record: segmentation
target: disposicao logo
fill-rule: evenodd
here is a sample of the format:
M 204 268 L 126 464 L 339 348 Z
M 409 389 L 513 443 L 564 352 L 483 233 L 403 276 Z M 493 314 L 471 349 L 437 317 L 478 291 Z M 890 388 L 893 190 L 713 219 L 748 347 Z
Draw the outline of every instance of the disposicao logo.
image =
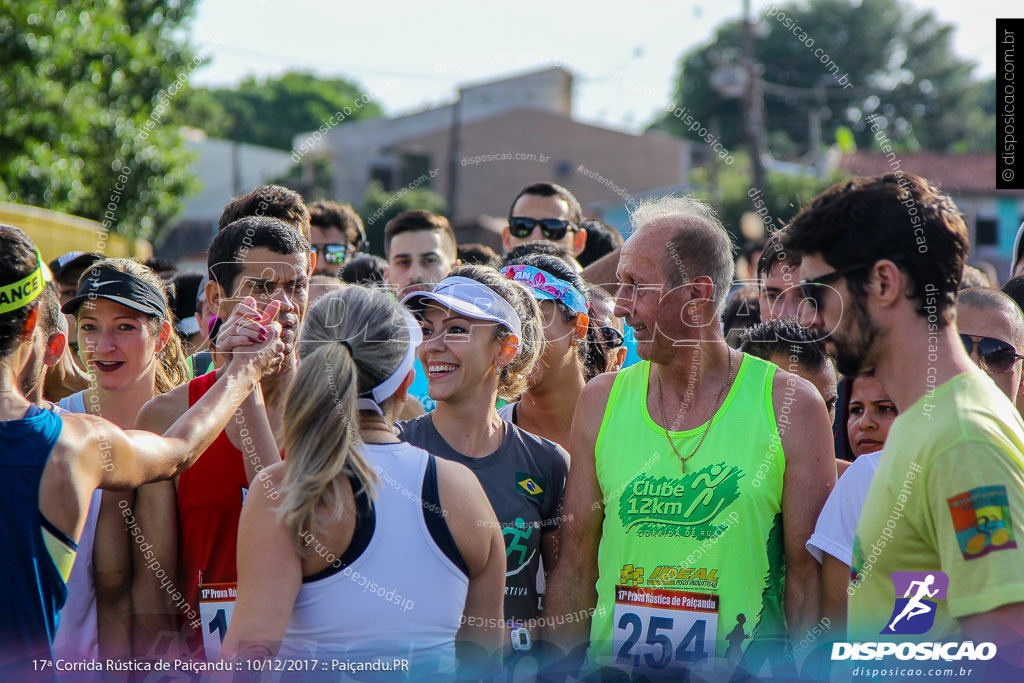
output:
M 939 570 L 930 572 L 892 572 L 890 577 L 894 585 L 896 598 L 892 614 L 888 623 L 879 633 L 883 634 L 924 634 L 931 628 L 934 622 L 938 601 L 946 599 L 949 581 L 948 576 Z
M 895 598 L 892 613 L 887 623 L 879 633 L 885 635 L 918 635 L 926 633 L 934 624 L 938 601 L 946 599 L 949 582 L 948 576 L 940 571 L 921 572 L 894 572 L 890 574 L 895 590 Z M 963 659 L 972 661 L 992 659 L 998 650 L 993 643 L 985 642 L 976 645 L 971 641 L 959 642 L 834 642 L 831 655 L 831 660 L 879 660 L 886 656 L 895 656 L 901 660 L 957 661 Z

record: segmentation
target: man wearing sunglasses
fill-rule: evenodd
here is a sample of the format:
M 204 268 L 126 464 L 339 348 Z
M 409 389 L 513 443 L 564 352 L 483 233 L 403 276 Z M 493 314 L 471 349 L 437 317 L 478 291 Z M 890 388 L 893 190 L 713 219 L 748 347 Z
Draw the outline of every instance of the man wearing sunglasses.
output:
M 983 287 L 976 287 L 960 291 L 957 300 L 957 324 L 961 340 L 973 360 L 985 371 L 1003 393 L 1016 405 L 1022 389 L 1022 367 L 1020 350 L 1024 348 L 1024 316 L 1014 301 L 1000 291 Z
M 816 323 L 834 342 L 839 370 L 847 376 L 872 370 L 899 410 L 865 501 L 856 532 L 849 590 L 848 639 L 863 641 L 967 641 L 995 643 L 1001 660 L 987 661 L 986 680 L 1020 680 L 1020 670 L 991 678 L 998 667 L 1021 667 L 1020 642 L 1024 634 L 1024 423 L 1012 404 L 971 360 L 957 330 L 955 300 L 969 246 L 967 228 L 955 203 L 918 176 L 902 173 L 850 180 L 819 195 L 795 217 L 787 231 L 787 246 L 802 253 L 801 289 L 817 306 Z M 892 630 L 898 595 L 892 572 L 927 572 L 948 580 L 947 591 L 932 603 L 930 628 L 913 636 Z
M 516 246 L 534 240 L 549 240 L 565 247 L 576 257 L 585 249 L 587 232 L 582 226 L 582 208 L 576 198 L 564 187 L 548 182 L 538 182 L 523 188 L 517 195 L 510 209 L 508 225 L 502 230 L 503 251 L 507 253 Z
M 359 252 L 366 239 L 362 220 L 350 205 L 324 200 L 319 200 L 309 205 L 311 241 L 311 252 L 316 255 L 315 275 L 337 276 L 339 270 Z

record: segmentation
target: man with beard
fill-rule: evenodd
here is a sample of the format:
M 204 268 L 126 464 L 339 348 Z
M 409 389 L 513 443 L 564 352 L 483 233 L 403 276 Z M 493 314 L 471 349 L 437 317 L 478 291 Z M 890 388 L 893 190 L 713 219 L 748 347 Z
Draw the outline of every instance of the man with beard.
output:
M 224 600 L 206 603 L 201 585 L 220 584 L 217 591 L 225 591 L 237 581 L 236 552 L 239 515 L 251 481 L 260 470 L 280 460 L 278 444 L 283 443 L 283 402 L 296 366 L 295 345 L 300 323 L 307 309 L 310 243 L 289 225 L 275 218 L 252 216 L 237 220 L 220 231 L 209 248 L 207 299 L 220 320 L 225 320 L 246 297 L 254 297 L 260 310 L 275 300 L 281 305 L 277 320 L 281 325 L 285 359 L 277 373 L 267 376 L 196 465 L 182 474 L 174 484 L 163 484 L 162 495 L 153 492 L 144 510 L 136 510 L 136 518 L 161 567 L 178 580 L 175 586 L 202 618 L 214 604 L 215 612 L 228 606 Z M 143 407 L 138 420 L 139 428 L 161 433 L 205 393 L 221 371 L 217 370 L 153 399 Z M 211 657 L 209 633 L 187 632 L 189 651 L 202 653 L 205 641 L 207 657 Z M 159 596 L 164 602 L 165 616 L 180 613 Z M 234 346 L 234 339 L 218 339 L 218 346 Z M 276 495 L 273 491 L 255 490 L 252 495 Z M 269 425 L 258 405 L 264 402 Z
M 863 508 L 854 543 L 848 624 L 851 640 L 905 640 L 993 642 L 1014 666 L 1020 666 L 1019 642 L 1024 634 L 1024 529 L 1024 423 L 1010 401 L 971 360 L 957 331 L 955 299 L 969 245 L 967 229 L 954 202 L 920 177 L 903 173 L 855 179 L 829 189 L 796 216 L 788 230 L 787 246 L 802 253 L 802 293 L 816 304 L 818 325 L 831 334 L 839 371 L 848 376 L 872 370 L 899 410 Z M 927 615 L 894 624 L 912 582 L 928 576 L 936 576 L 936 592 Z

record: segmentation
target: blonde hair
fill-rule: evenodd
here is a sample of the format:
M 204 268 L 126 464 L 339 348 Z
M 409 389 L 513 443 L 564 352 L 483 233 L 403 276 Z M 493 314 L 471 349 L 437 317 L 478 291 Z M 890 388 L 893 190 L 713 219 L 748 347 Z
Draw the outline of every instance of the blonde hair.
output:
M 129 258 L 108 258 L 97 262 L 84 272 L 80 279 L 80 283 L 97 269 L 121 272 L 137 278 L 153 286 L 160 294 L 166 317 L 149 316 L 148 330 L 152 336 L 159 338 L 164 322 L 171 323 L 170 332 L 163 350 L 158 354 L 159 364 L 157 365 L 154 386 L 156 393 L 165 393 L 188 381 L 190 377 L 182 342 L 173 325 L 166 285 L 157 273 L 147 266 L 136 260 Z
M 305 556 L 309 550 L 300 538 L 318 530 L 317 509 L 323 504 L 332 520 L 340 519 L 343 511 L 342 476 L 353 479 L 353 493 L 365 492 L 372 498 L 378 478 L 363 454 L 361 437 L 353 426 L 358 419 L 357 398 L 370 392 L 397 370 L 408 346 L 409 338 L 401 306 L 386 291 L 350 287 L 323 295 L 307 312 L 297 350 L 300 363 L 285 400 L 285 473 L 282 483 L 284 493 L 278 514 L 300 555 Z M 384 404 L 389 406 L 395 399 L 391 396 Z
M 545 341 L 542 323 L 542 314 L 535 299 L 525 286 L 501 276 L 494 268 L 476 265 L 468 265 L 455 268 L 447 276 L 452 277 L 458 276 L 475 280 L 491 289 L 511 305 L 520 319 L 522 332 L 518 352 L 512 361 L 501 369 L 498 375 L 498 395 L 505 400 L 514 400 L 521 396 L 528 389 L 527 378 L 542 355 Z M 503 342 L 513 334 L 503 325 L 495 324 L 497 338 Z

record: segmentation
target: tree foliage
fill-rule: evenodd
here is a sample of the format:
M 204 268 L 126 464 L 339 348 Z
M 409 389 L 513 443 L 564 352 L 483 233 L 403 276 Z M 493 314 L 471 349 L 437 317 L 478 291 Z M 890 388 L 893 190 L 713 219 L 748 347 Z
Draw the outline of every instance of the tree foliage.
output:
M 0 196 L 10 200 L 91 218 L 128 237 L 147 237 L 178 210 L 182 197 L 195 187 L 176 127 L 165 125 L 170 102 L 199 63 L 181 37 L 195 0 L 68 0 L 56 6 L 45 0 L 0 0 L 0 167 Z
M 865 114 L 876 113 L 884 118 L 888 136 L 903 148 L 944 149 L 980 144 L 972 124 L 978 116 L 978 99 L 964 96 L 979 87 L 972 79 L 973 65 L 955 55 L 952 43 L 953 26 L 940 22 L 931 10 L 920 12 L 905 0 L 816 0 L 812 2 L 789 2 L 772 15 L 765 13 L 758 18 L 758 36 L 755 47 L 756 60 L 764 67 L 764 82 L 802 90 L 781 92 L 768 88 L 765 94 L 766 127 L 769 141 L 784 149 L 783 133 L 802 152 L 809 149 L 809 112 L 824 101 L 823 142 L 831 143 L 839 126 L 849 126 L 859 147 L 871 147 L 871 130 L 862 122 Z M 738 20 L 722 25 L 711 42 L 683 56 L 676 88 L 677 105 L 687 107 L 692 116 L 706 125 L 715 120 L 723 144 L 733 149 L 745 145 L 742 100 L 723 97 L 710 85 L 711 75 L 718 65 L 738 62 L 742 56 L 743 24 Z M 655 123 L 655 127 L 696 139 L 671 112 Z
M 694 170 L 691 179 L 695 187 L 695 197 L 713 203 L 720 218 L 736 244 L 742 244 L 745 240 L 740 231 L 740 222 L 743 214 L 751 211 L 751 192 L 749 156 L 744 152 L 736 154 L 736 160 L 733 164 L 719 166 L 717 182 L 713 182 L 710 166 L 705 166 Z M 782 228 L 814 197 L 845 177 L 840 171 L 824 178 L 811 175 L 792 175 L 767 170 L 765 179 L 766 189 L 755 197 L 763 203 L 765 209 L 759 210 L 766 232 Z
M 354 82 L 340 78 L 324 79 L 309 73 L 289 72 L 278 78 L 247 78 L 233 88 L 210 89 L 202 88 L 191 89 L 176 107 L 176 121 L 202 129 L 212 136 L 283 149 L 290 150 L 296 135 L 316 130 L 324 126 L 331 127 L 350 121 L 381 116 L 381 111 L 372 94 Z

